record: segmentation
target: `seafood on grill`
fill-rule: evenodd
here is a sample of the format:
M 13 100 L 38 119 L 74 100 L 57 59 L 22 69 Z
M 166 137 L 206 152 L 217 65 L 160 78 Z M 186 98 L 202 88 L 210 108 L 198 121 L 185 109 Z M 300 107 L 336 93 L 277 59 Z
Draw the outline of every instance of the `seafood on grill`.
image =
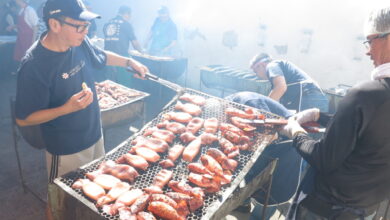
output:
M 188 180 L 192 183 L 198 186 L 205 188 L 205 191 L 209 193 L 214 193 L 219 191 L 221 187 L 221 181 L 219 176 L 206 174 L 202 174 L 190 173 L 188 177 Z
M 169 146 L 165 140 L 154 138 L 148 138 L 143 136 L 139 136 L 131 142 L 135 145 L 131 148 L 130 152 L 134 152 L 135 151 L 139 148 L 142 147 L 150 149 L 155 152 L 158 152 L 163 153 L 167 150 Z
M 192 95 L 188 93 L 186 93 L 181 96 L 178 98 L 185 101 L 190 102 L 196 105 L 202 106 L 206 103 L 206 99 L 204 97 L 196 95 Z
M 194 118 L 190 121 L 186 127 L 186 131 L 188 131 L 194 134 L 195 134 L 203 127 L 204 119 L 197 117 Z
M 169 131 L 173 132 L 175 134 L 180 134 L 185 132 L 186 130 L 186 126 L 182 124 L 177 122 L 164 121 L 159 123 L 156 126 L 159 128 L 164 128 Z
M 167 159 L 168 159 L 174 162 L 182 155 L 182 153 L 184 150 L 185 149 L 183 145 L 177 144 L 176 144 L 168 150 L 168 154 Z
M 172 143 L 175 138 L 175 134 L 171 131 L 167 130 L 163 130 L 156 127 L 152 127 L 147 129 L 146 130 L 143 135 L 145 136 L 149 136 L 150 135 L 154 138 L 161 140 L 162 140 L 168 143 Z
M 167 169 L 165 168 L 170 168 L 175 166 L 174 162 L 168 159 L 167 159 L 160 161 L 159 164 L 161 167 Z
M 245 133 L 239 128 L 231 124 L 227 123 L 221 123 L 220 125 L 220 129 L 222 133 L 224 133 L 228 131 L 235 133 L 239 135 L 245 135 Z
M 223 176 L 223 170 L 220 164 L 212 157 L 206 154 L 203 154 L 200 159 L 203 165 L 210 171 L 220 176 Z
M 229 159 L 225 154 L 218 149 L 214 148 L 211 148 L 206 151 L 206 154 L 212 157 L 220 164 L 223 169 L 225 169 L 233 171 L 235 170 L 238 164 L 238 162 L 237 161 L 233 159 Z
M 173 147 L 169 148 L 168 153 L 167 159 L 161 161 L 159 164 L 164 168 L 174 167 L 174 163 L 182 154 L 184 150 L 184 146 L 179 144 L 175 144 Z
M 219 126 L 219 122 L 217 118 L 209 118 L 204 121 L 204 130 L 205 132 L 215 134 L 218 130 Z
M 153 181 L 152 185 L 144 189 L 144 191 L 145 191 L 152 194 L 157 193 L 161 194 L 162 193 L 163 193 L 162 189 L 171 179 L 173 175 L 173 172 L 169 170 L 163 169 L 161 170 L 160 170 L 154 178 Z
M 151 201 L 148 207 L 148 211 L 152 212 L 155 215 L 164 219 L 181 220 L 185 219 L 184 217 L 180 217 L 175 208 L 174 208 L 166 203 L 158 201 Z
M 227 156 L 227 157 L 231 159 L 239 155 L 240 154 L 239 147 L 235 145 L 225 138 L 221 137 L 219 140 L 220 145 L 223 151 Z
M 147 212 L 142 211 L 138 213 L 137 216 L 137 220 L 156 220 L 156 219 L 153 214 L 152 214 L 148 212 Z
M 121 180 L 111 175 L 105 174 L 100 174 L 96 175 L 85 175 L 91 180 L 95 183 L 99 185 L 105 189 L 105 190 L 109 190 L 114 187 L 117 183 L 121 182 Z
M 99 185 L 93 182 L 88 179 L 78 179 L 72 186 L 72 188 L 77 189 L 82 189 L 83 193 L 88 197 L 93 200 L 97 201 L 98 199 L 106 194 L 105 190 Z
M 154 151 L 148 148 L 144 147 L 139 147 L 135 149 L 136 154 L 142 157 L 149 162 L 155 163 L 156 162 L 160 159 L 160 156 Z
M 111 160 L 107 160 L 102 162 L 97 170 L 93 172 L 87 173 L 86 176 L 91 179 L 95 179 L 95 177 L 101 174 L 109 174 L 122 180 L 126 180 L 130 182 L 134 182 L 135 178 L 139 176 L 138 172 L 131 166 L 123 164 L 118 164 Z
M 188 162 L 192 162 L 192 161 L 199 153 L 201 146 L 201 138 L 197 137 L 196 139 L 189 143 L 187 147 L 184 149 L 182 157 L 183 159 L 184 160 Z
M 251 141 L 251 140 L 248 136 L 244 135 L 239 135 L 235 133 L 230 131 L 227 131 L 222 133 L 222 135 L 228 140 L 234 144 L 241 150 L 248 150 L 250 145 L 252 144 Z
M 153 201 L 158 201 L 163 202 L 173 207 L 174 208 L 178 207 L 177 206 L 177 204 L 175 200 L 174 200 L 170 197 L 164 194 L 152 194 L 151 197 L 151 201 L 150 199 L 151 203 Z
M 218 141 L 218 137 L 216 135 L 209 133 L 203 133 L 199 136 L 201 139 L 202 145 L 209 145 L 213 143 L 214 142 Z
M 148 194 L 144 194 L 136 199 L 134 203 L 130 206 L 130 210 L 132 214 L 137 214 L 139 212 L 144 211 L 147 206 L 150 200 L 150 197 L 152 197 Z
M 99 198 L 96 205 L 97 207 L 101 207 L 102 205 L 110 203 L 114 201 L 123 193 L 130 190 L 129 189 L 132 187 L 127 183 L 125 182 L 119 182 L 111 188 L 109 192 L 105 195 Z
M 137 155 L 129 154 L 131 153 L 126 153 L 117 159 L 117 163 L 125 163 L 129 164 L 129 165 L 142 170 L 146 170 L 147 169 L 149 165 L 147 161 L 142 157 Z
M 144 195 L 144 192 L 142 190 L 138 189 L 132 189 L 121 194 L 116 200 L 114 204 L 106 205 L 103 206 L 103 211 L 111 215 L 115 215 L 117 214 L 119 209 L 127 206 L 131 206 L 137 199 L 143 195 Z
M 95 87 L 97 92 L 97 96 L 99 101 L 99 105 L 101 109 L 108 109 L 126 102 L 130 101 L 130 99 L 136 96 L 140 96 L 141 94 L 140 93 L 130 89 L 124 87 L 120 85 L 110 81 L 104 81 L 99 83 L 95 83 Z
M 191 212 L 193 212 L 204 205 L 204 192 L 201 188 L 197 187 L 192 187 L 186 183 L 181 181 L 181 182 L 171 180 L 168 184 L 168 185 L 173 191 L 187 195 L 191 197 L 191 198 L 188 202 L 189 207 Z M 170 195 L 171 194 L 167 193 L 169 197 Z
M 197 105 L 191 103 L 187 103 L 183 104 L 179 100 L 175 106 L 175 109 L 178 110 L 185 112 L 193 116 L 198 116 L 202 113 L 202 109 Z
M 191 132 L 188 131 L 180 135 L 180 138 L 183 143 L 188 143 L 196 139 L 196 136 Z
M 192 115 L 188 113 L 184 112 L 168 112 L 162 116 L 164 120 L 171 120 L 182 123 L 187 123 L 192 119 Z
M 245 131 L 252 131 L 256 130 L 256 127 L 250 125 L 242 121 L 243 120 L 239 117 L 231 117 L 230 119 L 232 123 L 232 124 L 241 129 Z
M 187 166 L 190 172 L 193 172 L 201 174 L 207 174 L 212 175 L 213 173 L 206 168 L 206 167 L 199 163 L 189 163 Z

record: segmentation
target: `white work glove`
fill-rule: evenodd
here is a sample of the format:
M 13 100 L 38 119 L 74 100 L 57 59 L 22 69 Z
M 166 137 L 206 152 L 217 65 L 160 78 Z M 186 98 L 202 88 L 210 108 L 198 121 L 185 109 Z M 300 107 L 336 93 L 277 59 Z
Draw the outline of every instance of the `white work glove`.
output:
M 307 109 L 303 111 L 299 112 L 292 116 L 297 122 L 301 125 L 308 122 L 314 122 L 318 121 L 318 120 L 320 116 L 320 110 L 317 108 L 310 108 L 312 109 Z
M 294 117 L 290 117 L 288 120 L 288 124 L 284 126 L 280 131 L 279 129 L 279 134 L 283 135 L 291 139 L 297 132 L 300 132 L 307 133 L 300 125 L 297 120 L 296 121 Z

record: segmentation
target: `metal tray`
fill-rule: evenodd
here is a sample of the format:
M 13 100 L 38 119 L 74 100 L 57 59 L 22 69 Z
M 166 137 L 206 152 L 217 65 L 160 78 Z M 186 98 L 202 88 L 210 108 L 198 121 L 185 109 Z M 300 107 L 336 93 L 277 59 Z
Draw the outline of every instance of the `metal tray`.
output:
M 107 80 L 102 82 L 107 82 L 111 83 L 128 91 L 133 93 L 135 92 L 139 94 L 138 96 L 131 97 L 129 101 L 115 106 L 111 108 L 101 110 L 101 114 L 102 126 L 104 128 L 108 128 L 118 124 L 123 123 L 134 120 L 138 118 L 142 117 L 144 111 L 145 105 L 145 98 L 150 95 L 147 93 L 132 89 L 129 88 L 122 85 L 109 80 Z

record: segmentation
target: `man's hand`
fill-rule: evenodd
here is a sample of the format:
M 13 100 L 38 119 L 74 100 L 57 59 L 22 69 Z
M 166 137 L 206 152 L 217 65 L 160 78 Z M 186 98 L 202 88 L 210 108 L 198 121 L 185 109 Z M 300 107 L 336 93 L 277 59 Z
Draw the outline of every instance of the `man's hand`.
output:
M 144 65 L 137 61 L 133 59 L 129 59 L 128 62 L 128 66 L 129 66 L 135 70 L 139 74 L 134 74 L 134 77 L 137 78 L 141 79 L 145 79 L 145 76 L 148 72 L 149 74 L 149 69 Z
M 78 111 L 84 109 L 88 106 L 93 102 L 93 93 L 90 88 L 85 88 L 87 89 L 84 89 L 78 93 L 74 94 L 64 105 L 64 107 L 68 113 L 70 113 Z
M 292 116 L 297 122 L 301 125 L 308 122 L 314 122 L 318 121 L 318 120 L 320 116 L 320 110 L 317 108 L 313 108 L 309 109 L 299 112 L 296 114 Z
M 297 132 L 300 132 L 307 133 L 300 125 L 297 120 L 294 119 L 294 117 L 290 117 L 288 120 L 288 124 L 283 127 L 279 132 L 279 134 L 283 135 L 291 139 Z

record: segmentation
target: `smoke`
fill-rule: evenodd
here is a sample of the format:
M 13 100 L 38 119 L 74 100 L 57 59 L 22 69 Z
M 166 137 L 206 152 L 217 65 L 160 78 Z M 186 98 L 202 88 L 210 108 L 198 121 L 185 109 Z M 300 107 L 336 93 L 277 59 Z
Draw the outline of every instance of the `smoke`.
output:
M 363 36 L 363 24 L 368 12 L 374 8 L 387 4 L 386 0 L 346 0 L 342 1 L 336 0 L 321 1 L 317 0 L 275 0 L 271 1 L 255 0 L 152 0 L 145 1 L 124 0 L 96 0 L 92 4 L 105 19 L 113 17 L 121 4 L 126 4 L 133 8 L 132 22 L 138 37 L 142 43 L 156 15 L 157 8 L 161 5 L 166 5 L 170 8 L 171 16 L 179 29 L 180 37 L 179 41 L 183 56 L 187 57 L 189 61 L 188 74 L 191 79 L 190 86 L 198 90 L 199 82 L 199 68 L 205 65 L 220 64 L 248 70 L 248 63 L 252 56 L 259 52 L 268 52 L 276 58 L 290 60 L 299 66 L 315 79 L 324 88 L 333 87 L 340 83 L 352 85 L 359 81 L 368 80 L 373 66 L 370 60 L 365 54 L 365 49 L 362 44 Z M 223 45 L 224 33 L 231 31 L 237 32 L 237 46 L 230 48 Z

